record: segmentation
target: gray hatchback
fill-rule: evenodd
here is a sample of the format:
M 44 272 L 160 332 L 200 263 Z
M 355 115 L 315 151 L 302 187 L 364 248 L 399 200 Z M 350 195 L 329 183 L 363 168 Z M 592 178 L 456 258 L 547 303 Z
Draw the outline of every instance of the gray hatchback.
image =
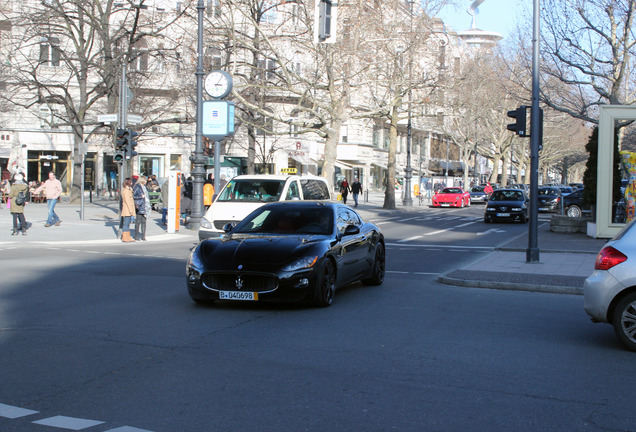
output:
M 636 229 L 634 220 L 627 225 L 611 240 L 603 247 L 597 256 L 594 272 L 584 281 L 584 309 L 594 322 L 603 322 L 612 324 L 617 337 L 623 345 L 632 351 L 636 351 Z

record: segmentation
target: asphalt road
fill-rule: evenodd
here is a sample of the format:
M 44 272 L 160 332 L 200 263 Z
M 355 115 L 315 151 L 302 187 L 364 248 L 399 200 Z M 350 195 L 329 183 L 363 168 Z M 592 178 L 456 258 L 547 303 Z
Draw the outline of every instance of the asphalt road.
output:
M 296 431 L 439 431 L 636 430 L 631 401 L 633 354 L 620 349 L 609 327 L 589 323 L 579 296 L 474 289 L 441 285 L 435 281 L 436 274 L 475 258 L 482 248 L 488 248 L 524 229 L 521 225 L 500 226 L 506 232 L 477 235 L 494 227 L 463 220 L 436 219 L 403 221 L 378 211 L 374 216 L 387 235 L 388 271 L 386 282 L 377 288 L 353 285 L 337 292 L 335 303 L 330 308 L 230 303 L 201 308 L 187 297 L 184 280 L 184 262 L 191 244 L 186 241 L 158 244 L 67 245 L 1 249 L 0 320 L 0 431 L 14 432 L 74 430 L 131 432 Z M 441 230 L 446 230 L 420 239 L 403 240 Z M 466 217 L 479 210 L 472 207 L 459 215 Z

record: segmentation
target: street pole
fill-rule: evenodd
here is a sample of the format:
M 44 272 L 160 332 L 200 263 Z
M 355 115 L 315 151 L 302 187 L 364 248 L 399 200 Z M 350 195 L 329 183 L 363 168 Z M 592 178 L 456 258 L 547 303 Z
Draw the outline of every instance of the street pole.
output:
M 412 54 L 409 53 L 409 75 L 408 109 L 407 136 L 407 157 L 405 173 L 405 191 L 402 205 L 410 207 L 413 205 L 413 201 L 411 193 L 411 181 L 412 177 L 411 156 L 412 132 L 411 94 L 411 88 L 410 90 L 412 75 L 411 73 L 412 69 Z M 409 1 L 409 8 L 411 35 L 412 33 L 413 1 Z
M 203 150 L 203 121 L 202 117 L 203 105 L 203 80 L 204 76 L 203 63 L 203 25 L 205 5 L 203 0 L 198 0 L 197 6 L 198 16 L 198 34 L 196 80 L 196 124 L 195 147 L 194 155 L 190 157 L 193 167 L 192 175 L 193 179 L 192 207 L 189 228 L 194 229 L 198 228 L 201 219 L 204 213 L 203 192 L 203 188 L 205 173 L 205 164 L 206 160 Z M 219 164 L 218 159 L 215 153 L 215 167 Z
M 541 117 L 539 113 L 539 94 L 540 90 L 539 77 L 539 65 L 540 9 L 540 0 L 533 0 L 533 50 L 532 83 L 531 140 L 531 155 L 530 212 L 529 223 L 528 246 L 526 253 L 526 262 L 530 263 L 539 262 L 538 233 L 538 180 L 539 158 L 539 149 L 542 138 L 540 135 L 541 127 Z

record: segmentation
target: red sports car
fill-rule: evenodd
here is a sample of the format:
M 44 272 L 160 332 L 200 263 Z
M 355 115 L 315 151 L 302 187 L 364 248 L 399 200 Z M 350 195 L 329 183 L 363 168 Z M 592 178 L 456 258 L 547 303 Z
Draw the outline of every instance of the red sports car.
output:
M 432 199 L 432 205 L 435 207 L 461 207 L 470 206 L 470 193 L 458 187 L 448 187 L 443 189 L 439 192 L 434 195 Z

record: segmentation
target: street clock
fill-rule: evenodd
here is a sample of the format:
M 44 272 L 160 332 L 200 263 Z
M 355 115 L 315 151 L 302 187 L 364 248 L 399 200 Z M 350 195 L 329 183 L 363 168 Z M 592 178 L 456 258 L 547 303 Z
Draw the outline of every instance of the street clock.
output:
M 217 99 L 221 99 L 227 96 L 231 92 L 233 84 L 231 76 L 226 71 L 216 70 L 211 72 L 205 77 L 204 84 L 205 91 L 212 97 Z

